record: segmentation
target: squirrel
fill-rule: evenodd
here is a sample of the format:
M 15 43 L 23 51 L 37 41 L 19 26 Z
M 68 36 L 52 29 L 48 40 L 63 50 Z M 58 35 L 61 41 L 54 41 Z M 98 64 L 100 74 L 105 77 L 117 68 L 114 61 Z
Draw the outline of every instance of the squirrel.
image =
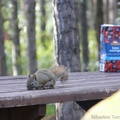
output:
M 27 88 L 28 90 L 39 89 L 50 89 L 54 88 L 56 81 L 59 80 L 63 83 L 64 83 L 64 81 L 68 79 L 68 70 L 65 66 L 61 65 L 59 66 L 55 66 L 49 69 L 41 69 L 37 71 L 33 74 L 31 76 L 30 73 L 27 81 Z

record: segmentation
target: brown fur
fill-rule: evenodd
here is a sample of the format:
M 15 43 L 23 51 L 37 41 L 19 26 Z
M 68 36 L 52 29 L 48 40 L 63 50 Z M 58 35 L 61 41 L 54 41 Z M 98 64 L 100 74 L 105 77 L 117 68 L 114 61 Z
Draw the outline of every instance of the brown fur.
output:
M 50 69 L 50 71 L 54 74 L 57 79 L 58 79 L 59 77 L 62 82 L 68 79 L 68 71 L 66 67 L 62 65 L 58 66 L 55 66 Z
M 49 69 L 41 69 L 37 71 L 33 75 L 29 75 L 29 77 L 27 81 L 27 88 L 28 90 L 39 89 L 49 89 L 54 88 L 56 80 L 60 79 L 62 82 L 68 79 L 68 75 L 66 67 L 65 67 L 61 65 L 62 66 L 54 66 L 53 68 Z

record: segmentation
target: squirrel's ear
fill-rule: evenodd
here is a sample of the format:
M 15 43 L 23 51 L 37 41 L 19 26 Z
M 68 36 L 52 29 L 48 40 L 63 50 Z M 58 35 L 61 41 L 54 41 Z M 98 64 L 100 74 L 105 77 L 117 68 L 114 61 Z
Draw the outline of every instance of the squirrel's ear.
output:
M 31 74 L 29 74 L 28 76 L 30 79 L 31 75 Z
M 36 81 L 36 75 L 34 73 L 33 77 Z

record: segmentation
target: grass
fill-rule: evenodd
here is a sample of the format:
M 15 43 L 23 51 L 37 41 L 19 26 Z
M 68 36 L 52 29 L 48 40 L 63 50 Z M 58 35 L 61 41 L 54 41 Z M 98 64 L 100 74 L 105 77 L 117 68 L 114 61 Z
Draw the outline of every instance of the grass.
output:
M 46 116 L 50 115 L 55 114 L 55 105 L 53 104 L 48 104 L 47 107 L 46 112 Z
M 41 119 L 43 120 L 55 120 L 55 105 L 53 104 L 48 104 L 46 110 L 46 114 L 44 118 Z

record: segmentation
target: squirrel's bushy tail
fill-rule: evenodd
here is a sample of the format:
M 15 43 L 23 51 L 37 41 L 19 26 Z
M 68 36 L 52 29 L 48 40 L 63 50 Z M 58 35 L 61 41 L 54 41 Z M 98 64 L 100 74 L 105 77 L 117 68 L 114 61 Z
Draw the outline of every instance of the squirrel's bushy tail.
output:
M 59 79 L 63 82 L 68 79 L 68 71 L 67 67 L 63 66 L 64 65 L 60 65 L 58 66 L 54 66 L 51 68 L 50 69 L 50 70 L 55 76 L 57 80 Z

